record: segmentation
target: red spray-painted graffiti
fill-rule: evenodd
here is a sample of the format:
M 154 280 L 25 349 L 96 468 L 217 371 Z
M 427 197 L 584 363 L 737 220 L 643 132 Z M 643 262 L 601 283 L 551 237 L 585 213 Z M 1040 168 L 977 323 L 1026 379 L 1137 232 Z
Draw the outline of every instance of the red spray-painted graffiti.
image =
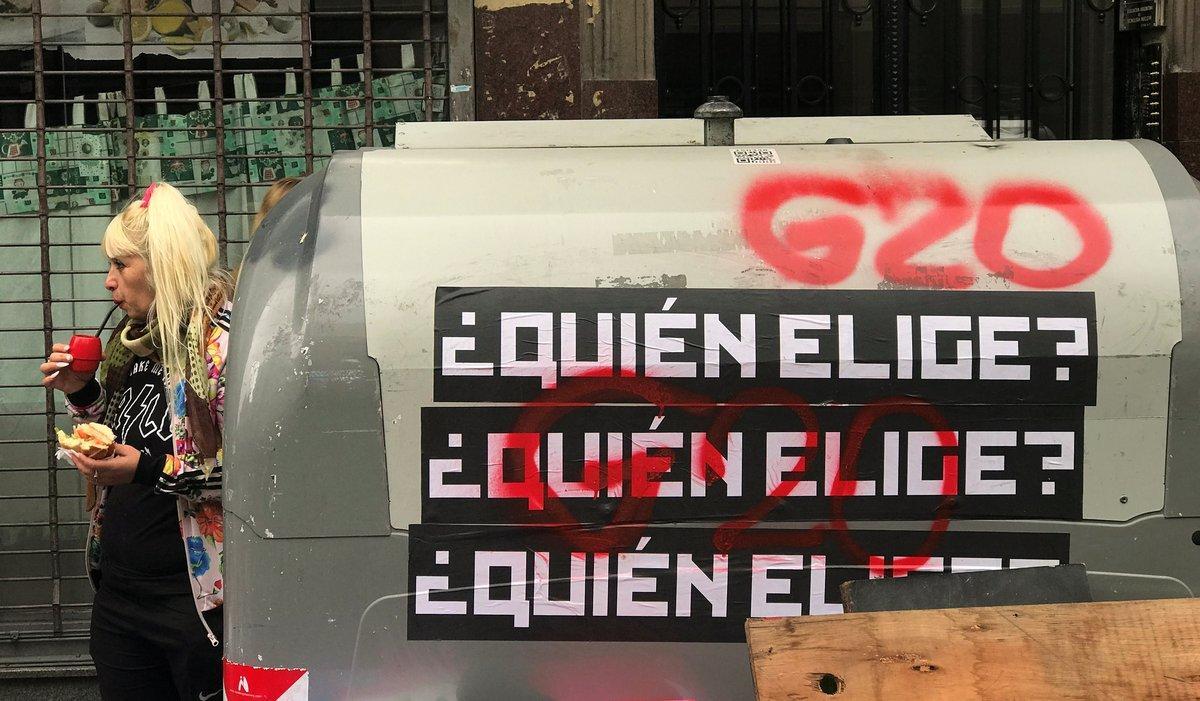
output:
M 987 267 L 993 271 L 1009 267 L 1013 270 L 1013 282 L 1030 287 L 1046 289 L 1070 286 L 1083 281 L 1102 268 L 1108 259 L 1112 248 L 1111 235 L 1101 215 L 1091 206 L 1065 187 L 1043 183 L 1029 183 L 1017 185 L 1001 184 L 990 189 L 985 198 L 979 223 L 974 243 L 977 257 Z M 1013 262 L 1003 253 L 1003 244 L 1010 227 L 1014 210 L 1020 206 L 1038 206 L 1056 211 L 1070 222 L 1078 233 L 1082 246 L 1075 258 L 1058 267 L 1046 269 L 1035 269 Z
M 944 454 L 941 493 L 945 498 L 933 515 L 928 535 L 914 556 L 895 559 L 891 565 L 881 566 L 855 541 L 844 514 L 845 497 L 853 494 L 859 456 L 865 434 L 877 420 L 889 414 L 910 413 L 924 419 L 937 433 L 939 442 L 944 449 L 957 446 L 957 434 L 950 429 L 941 413 L 931 404 L 909 399 L 888 399 L 864 406 L 856 418 L 850 432 L 851 440 L 848 444 L 842 475 L 834 486 L 834 497 L 831 501 L 832 517 L 829 522 L 832 532 L 853 560 L 871 562 L 874 574 L 890 571 L 893 576 L 902 576 L 923 566 L 930 559 L 941 535 L 947 530 L 954 501 L 949 496 L 954 494 L 958 481 L 958 456 L 951 454 Z
M 563 537 L 577 551 L 598 552 L 628 547 L 637 542 L 641 531 L 650 521 L 654 501 L 661 483 L 650 478 L 650 473 L 669 471 L 671 465 L 667 456 L 651 456 L 643 449 L 634 448 L 631 458 L 631 488 L 621 498 L 608 526 L 597 528 L 585 527 L 577 521 L 551 487 L 542 481 L 531 450 L 520 451 L 526 456 L 520 481 L 510 482 L 504 479 L 502 462 L 489 465 L 489 492 L 501 497 L 525 499 L 529 510 L 522 513 L 523 521 L 561 527 Z M 639 399 L 662 410 L 667 406 L 677 406 L 693 412 L 712 411 L 712 401 L 703 395 L 671 387 L 660 381 L 647 378 L 609 377 L 594 374 L 571 379 L 542 392 L 543 396 L 528 403 L 514 426 L 508 447 L 520 449 L 520 436 L 528 436 L 535 440 L 570 412 L 593 407 L 598 404 Z M 622 482 L 624 478 L 618 455 L 605 462 L 586 461 L 583 469 L 585 488 L 597 494 Z M 632 482 L 636 479 L 640 490 L 634 490 Z M 636 528 L 617 528 L 629 524 Z
M 629 490 L 623 494 L 607 525 L 580 524 L 549 484 L 542 480 L 533 458 L 536 450 L 522 441 L 535 441 L 571 412 L 589 409 L 599 404 L 636 398 L 658 407 L 661 414 L 668 406 L 699 415 L 714 417 L 701 450 L 708 484 L 724 478 L 725 460 L 715 446 L 725 442 L 736 420 L 748 407 L 770 405 L 791 409 L 807 437 L 805 448 L 787 473 L 791 475 L 753 508 L 715 528 L 713 542 L 718 552 L 780 546 L 812 547 L 826 539 L 826 533 L 833 533 L 846 552 L 864 565 L 871 563 L 875 571 L 901 577 L 925 564 L 948 526 L 952 502 L 948 497 L 932 516 L 929 533 L 918 552 L 883 566 L 870 560 L 870 555 L 855 542 L 844 511 L 844 499 L 854 495 L 858 456 L 867 433 L 879 418 L 893 413 L 911 413 L 925 420 L 936 431 L 943 449 L 957 447 L 957 437 L 934 406 L 909 398 L 886 399 L 863 406 L 852 424 L 840 471 L 834 477 L 830 501 L 833 517 L 802 532 L 752 529 L 787 497 L 793 481 L 813 463 L 819 429 L 815 411 L 802 397 L 783 389 L 765 387 L 743 391 L 721 405 L 700 394 L 676 388 L 654 379 L 590 376 L 570 379 L 526 405 L 506 444 L 525 456 L 519 481 L 506 481 L 502 462 L 493 462 L 489 467 L 489 491 L 499 497 L 516 499 L 526 504 L 519 517 L 524 523 L 558 527 L 562 538 L 575 552 L 602 552 L 632 548 L 652 520 L 654 503 L 661 483 L 652 476 L 669 472 L 674 465 L 672 456 L 647 454 L 647 449 L 635 446 L 630 459 Z M 606 464 L 592 459 L 583 464 L 583 483 L 596 495 L 625 480 L 619 457 L 610 456 Z M 958 482 L 957 456 L 943 455 L 942 496 L 954 495 Z
M 763 180 L 755 184 L 744 197 L 741 223 L 746 240 L 763 260 L 791 279 L 808 284 L 825 285 L 837 283 L 850 275 L 857 264 L 865 241 L 865 229 L 856 218 L 844 214 L 821 217 L 813 220 L 788 222 L 785 226 L 783 240 L 776 237 L 773 225 L 776 212 L 789 200 L 801 197 L 819 197 L 861 207 L 870 204 L 872 198 L 866 187 L 847 178 L 812 175 L 787 175 Z M 825 255 L 821 257 L 809 253 L 824 248 Z
M 776 232 L 776 218 L 787 203 L 804 198 L 824 199 L 857 209 L 872 207 L 886 223 L 896 222 L 907 208 L 928 201 L 929 210 L 890 235 L 876 250 L 874 263 L 878 275 L 885 281 L 912 287 L 963 289 L 973 286 L 978 276 L 967 260 L 938 266 L 935 276 L 912 260 L 975 219 L 974 244 L 975 259 L 986 271 L 1030 288 L 1049 289 L 1078 285 L 1103 267 L 1112 252 L 1111 235 L 1104 219 L 1092 205 L 1065 186 L 1042 182 L 999 182 L 988 188 L 978 203 L 973 203 L 953 180 L 941 175 L 920 173 L 872 173 L 859 179 L 819 174 L 791 174 L 772 176 L 756 181 L 742 197 L 741 224 L 745 240 L 762 259 L 791 280 L 808 285 L 832 285 L 844 281 L 856 270 L 864 248 L 865 230 L 861 218 L 850 213 L 824 215 L 813 219 L 783 221 L 781 237 Z M 1033 268 L 1013 260 L 1002 250 L 1018 207 L 1038 207 L 1056 212 L 1068 222 L 1080 241 L 1080 250 L 1071 260 L 1052 268 Z

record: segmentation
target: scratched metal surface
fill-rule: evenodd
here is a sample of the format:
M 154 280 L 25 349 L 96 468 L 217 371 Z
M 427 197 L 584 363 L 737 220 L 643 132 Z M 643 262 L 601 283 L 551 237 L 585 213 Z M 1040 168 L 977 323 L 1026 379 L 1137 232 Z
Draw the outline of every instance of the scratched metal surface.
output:
M 1174 156 L 1159 144 L 1148 140 L 1132 141 L 1153 168 L 1167 206 L 1172 228 L 1176 235 L 1176 254 L 1181 292 L 1183 341 L 1173 348 L 1167 454 L 1165 513 L 1170 516 L 1200 516 L 1200 471 L 1195 469 L 1196 455 L 1200 453 L 1200 394 L 1194 390 L 1200 383 L 1200 241 L 1188 233 L 1200 231 L 1200 201 L 1197 197 L 1197 183 Z

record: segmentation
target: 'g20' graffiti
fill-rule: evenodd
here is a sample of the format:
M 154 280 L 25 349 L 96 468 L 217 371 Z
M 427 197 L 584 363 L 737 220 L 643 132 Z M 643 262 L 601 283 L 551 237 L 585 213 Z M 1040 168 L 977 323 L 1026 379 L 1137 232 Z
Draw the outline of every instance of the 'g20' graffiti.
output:
M 1024 181 L 998 182 L 989 187 L 978 201 L 972 201 L 954 181 L 942 175 L 918 173 L 891 173 L 860 178 L 812 173 L 771 176 L 753 183 L 742 199 L 740 222 L 746 242 L 766 262 L 791 280 L 804 284 L 829 285 L 844 281 L 858 266 L 867 236 L 861 219 L 848 212 L 783 222 L 781 235 L 777 235 L 775 225 L 781 207 L 801 197 L 831 200 L 853 208 L 874 208 L 885 222 L 897 222 L 904 210 L 914 204 L 928 203 L 927 211 L 893 231 L 876 249 L 874 267 L 883 280 L 915 288 L 967 289 L 976 283 L 978 267 L 1028 288 L 1049 289 L 1068 287 L 1082 282 L 1102 268 L 1111 254 L 1112 242 L 1109 230 L 1099 211 L 1070 189 L 1055 183 Z M 1079 239 L 1080 247 L 1073 257 L 1051 268 L 1033 268 L 1012 259 L 1003 249 L 1016 209 L 1031 206 L 1053 211 L 1067 221 Z M 916 265 L 912 260 L 956 231 L 973 223 L 974 261 L 961 260 L 934 267 Z

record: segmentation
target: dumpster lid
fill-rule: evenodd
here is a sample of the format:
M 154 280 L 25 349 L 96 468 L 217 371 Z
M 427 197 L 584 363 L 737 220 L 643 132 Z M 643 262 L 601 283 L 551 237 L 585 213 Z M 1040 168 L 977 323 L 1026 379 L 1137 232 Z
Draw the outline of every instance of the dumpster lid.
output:
M 698 119 L 625 119 L 621 120 L 561 120 L 430 122 L 400 123 L 396 125 L 395 149 L 473 149 L 496 148 L 680 146 L 704 145 L 703 121 Z M 823 144 L 832 139 L 849 139 L 855 143 L 971 142 L 991 140 L 989 136 L 970 115 L 928 115 L 924 116 L 881 116 L 742 118 L 735 122 L 735 142 L 739 145 Z

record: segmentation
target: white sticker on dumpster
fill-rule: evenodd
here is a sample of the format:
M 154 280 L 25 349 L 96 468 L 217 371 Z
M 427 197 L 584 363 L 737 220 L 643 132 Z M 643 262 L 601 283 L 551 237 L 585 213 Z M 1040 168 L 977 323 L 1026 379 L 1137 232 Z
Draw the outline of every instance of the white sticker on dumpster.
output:
M 748 165 L 782 164 L 776 149 L 770 148 L 731 148 L 730 151 L 735 164 Z

